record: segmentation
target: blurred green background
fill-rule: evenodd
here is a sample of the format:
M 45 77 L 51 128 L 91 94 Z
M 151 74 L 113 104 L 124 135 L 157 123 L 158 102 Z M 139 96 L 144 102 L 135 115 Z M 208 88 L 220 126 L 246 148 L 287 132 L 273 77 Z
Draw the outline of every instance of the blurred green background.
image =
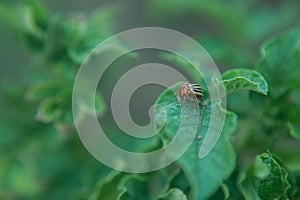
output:
M 1 53 L 0 84 L 0 199 L 88 199 L 93 193 L 97 183 L 102 181 L 112 169 L 101 164 L 89 154 L 80 141 L 72 125 L 70 92 L 76 71 L 85 55 L 99 42 L 111 35 L 132 28 L 148 26 L 156 26 L 174 29 L 188 35 L 198 41 L 212 57 L 221 71 L 240 67 L 255 68 L 261 56 L 260 47 L 265 40 L 277 34 L 300 25 L 300 2 L 295 0 L 280 1 L 236 0 L 191 1 L 170 0 L 98 1 L 94 0 L 78 1 L 53 0 L 49 1 L 38 1 L 12 1 L 0 0 L 0 49 Z M 107 74 L 104 83 L 100 85 L 99 104 L 99 113 L 103 113 L 101 121 L 106 125 L 116 143 L 122 147 L 139 152 L 140 147 L 156 145 L 156 149 L 160 144 L 157 140 L 140 143 L 134 143 L 120 137 L 121 132 L 110 123 L 111 116 L 109 112 L 110 82 L 116 79 L 127 69 L 120 66 L 135 64 L 162 58 L 145 50 L 146 57 L 140 56 L 138 61 L 134 61 L 134 56 L 120 61 Z M 137 92 L 131 113 L 140 124 L 148 123 L 147 110 L 155 101 L 164 88 L 151 84 Z M 264 146 L 250 149 L 245 148 L 251 142 L 248 136 L 247 142 L 235 143 L 242 156 L 241 163 L 247 162 L 250 157 L 265 150 Z M 292 148 L 281 154 L 291 160 L 292 169 L 299 169 L 299 159 L 289 158 L 290 152 L 298 155 L 299 141 L 287 140 L 280 144 Z M 233 97 L 229 107 L 243 117 L 245 109 L 234 105 L 236 99 Z M 266 135 L 263 141 L 274 140 Z M 280 148 L 274 151 L 278 153 Z

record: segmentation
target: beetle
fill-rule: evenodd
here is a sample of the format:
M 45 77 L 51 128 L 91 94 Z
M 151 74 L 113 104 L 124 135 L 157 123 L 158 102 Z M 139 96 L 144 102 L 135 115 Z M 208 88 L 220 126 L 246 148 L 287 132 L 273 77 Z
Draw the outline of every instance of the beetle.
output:
M 178 89 L 178 95 L 181 99 L 181 104 L 185 103 L 185 100 L 194 101 L 194 107 L 196 107 L 196 102 L 198 101 L 200 106 L 203 106 L 203 109 L 202 109 L 199 121 L 199 126 L 197 132 L 198 133 L 200 133 L 200 130 L 204 114 L 206 107 L 205 105 L 202 105 L 203 97 L 203 91 L 200 85 L 195 83 L 191 83 L 185 82 L 187 83 L 183 83 Z M 199 142 L 202 138 L 200 134 L 196 137 Z M 200 151 L 200 147 L 199 146 L 199 149 Z M 200 144 L 198 145 L 200 146 Z
M 184 103 L 186 99 L 193 101 L 197 100 L 201 105 L 201 103 L 203 99 L 203 91 L 200 85 L 199 84 L 191 83 L 185 82 L 187 83 L 183 83 L 178 89 L 178 96 L 181 98 L 182 102 L 180 103 Z

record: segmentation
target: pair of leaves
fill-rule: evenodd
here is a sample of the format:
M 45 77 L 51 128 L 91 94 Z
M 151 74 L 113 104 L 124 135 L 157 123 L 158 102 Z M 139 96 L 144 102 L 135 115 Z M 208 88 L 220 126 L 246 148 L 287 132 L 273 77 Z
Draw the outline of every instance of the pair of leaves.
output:
M 225 124 L 220 137 L 212 151 L 203 159 L 199 159 L 198 156 L 199 149 L 202 142 L 195 139 L 188 149 L 177 162 L 184 170 L 192 188 L 190 195 L 189 193 L 190 198 L 199 200 L 209 198 L 219 187 L 221 182 L 229 177 L 235 167 L 236 157 L 234 150 L 229 137 L 236 130 L 237 124 L 237 117 L 234 113 L 227 111 L 219 105 L 213 104 L 207 99 L 204 100 L 208 102 L 205 107 L 200 108 L 200 112 L 203 112 L 203 118 L 198 134 L 204 139 L 208 130 L 208 125 L 211 119 L 212 110 L 216 110 L 219 112 L 224 112 L 226 116 Z M 175 97 L 172 91 L 177 91 L 179 86 L 178 84 L 170 90 L 165 90 L 157 100 L 156 104 L 162 105 L 164 109 L 159 109 L 155 110 L 155 120 L 156 128 L 160 130 L 162 140 L 165 145 L 169 143 L 176 134 L 180 123 L 181 110 L 179 102 L 174 102 Z M 258 72 L 246 69 L 235 69 L 225 73 L 222 81 L 227 91 L 232 92 L 242 89 L 252 90 L 264 94 L 268 92 L 266 80 Z M 186 109 L 190 109 L 187 117 L 195 117 L 199 111 L 193 108 L 193 105 L 189 105 Z M 184 127 L 183 132 L 190 132 L 190 127 Z M 164 121 L 163 119 L 166 115 L 167 112 L 167 117 Z M 186 104 L 193 103 L 187 101 Z

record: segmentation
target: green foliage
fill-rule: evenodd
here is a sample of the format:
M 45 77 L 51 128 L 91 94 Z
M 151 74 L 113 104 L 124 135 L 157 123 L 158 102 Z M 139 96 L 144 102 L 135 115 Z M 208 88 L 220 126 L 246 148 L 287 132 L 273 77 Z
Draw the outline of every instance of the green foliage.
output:
M 210 116 L 215 113 L 211 113 L 213 105 L 218 112 L 226 112 L 226 119 L 224 127 L 218 142 L 211 152 L 203 159 L 198 159 L 198 152 L 202 141 L 198 142 L 196 138 L 190 147 L 181 157 L 178 162 L 186 172 L 187 176 L 191 183 L 192 187 L 191 199 L 206 199 L 219 188 L 221 182 L 229 177 L 235 166 L 236 155 L 229 140 L 229 136 L 236 130 L 237 124 L 237 117 L 234 113 L 227 111 L 218 104 L 216 105 L 209 102 L 206 107 L 200 108 L 200 112 L 193 108 L 193 105 L 186 105 L 189 110 L 187 118 L 197 116 L 195 112 L 199 112 L 203 114 L 203 120 L 198 135 L 205 138 L 210 120 Z M 240 89 L 252 89 L 262 93 L 267 91 L 267 84 L 262 76 L 257 72 L 245 69 L 236 69 L 223 74 L 223 81 L 227 89 L 231 92 L 237 91 Z M 181 111 L 179 102 L 174 102 L 174 95 L 172 91 L 178 91 L 178 85 L 173 88 L 164 92 L 158 99 L 156 103 L 163 106 L 167 113 L 167 122 L 160 133 L 164 144 L 167 144 L 175 135 L 178 129 L 180 122 Z M 162 108 L 155 112 L 156 120 L 156 126 L 159 131 L 161 128 L 161 120 L 165 114 Z M 189 132 L 190 127 L 184 127 L 183 132 Z
M 287 190 L 291 187 L 287 179 L 287 173 L 286 169 L 282 166 L 281 162 L 273 155 L 269 151 L 256 157 L 255 162 L 244 172 L 242 172 L 239 182 L 241 190 L 246 197 L 250 199 L 287 199 Z
M 268 113 L 269 117 L 279 121 L 279 126 L 286 127 L 286 131 L 296 138 L 300 137 L 299 126 L 300 128 L 299 99 L 296 93 L 299 93 L 300 83 L 299 78 L 300 70 L 299 72 L 300 56 L 300 28 L 295 29 L 271 39 L 263 47 L 263 55 L 258 67 L 261 72 L 264 73 L 271 86 L 270 89 L 270 97 L 273 102 L 266 102 L 266 109 L 272 107 L 277 107 L 272 113 Z
M 71 107 L 72 88 L 75 75 L 80 63 L 88 51 L 108 36 L 106 22 L 113 13 L 110 8 L 108 13 L 97 10 L 91 14 L 78 17 L 52 14 L 38 1 L 30 0 L 14 4 L 8 1 L 0 2 L 0 18 L 3 23 L 8 25 L 21 42 L 36 55 L 31 63 L 23 64 L 19 67 L 20 71 L 25 74 L 25 87 L 16 90 L 14 83 L 1 82 L 1 110 L 0 119 L 1 156 L 1 182 L 0 199 L 77 199 L 87 197 L 92 191 L 96 180 L 109 172 L 109 169 L 91 158 L 82 146 L 74 131 Z M 95 99 L 96 109 L 100 114 L 104 111 L 104 104 L 100 93 Z M 92 172 L 96 178 L 88 178 Z M 56 130 L 50 125 L 55 124 Z M 84 105 L 80 105 L 84 110 Z
M 0 20 L 3 27 L 9 30 L 27 50 L 31 59 L 28 63 L 19 63 L 18 72 L 23 75 L 23 85 L 19 86 L 13 81 L 1 82 L 0 108 L 0 199 L 53 199 L 152 200 L 252 199 L 300 199 L 300 100 L 300 55 L 299 2 L 287 1 L 278 2 L 271 7 L 260 1 L 221 0 L 205 1 L 152 0 L 144 1 L 139 20 L 158 26 L 173 28 L 193 37 L 207 50 L 223 73 L 220 82 L 224 84 L 227 96 L 227 108 L 220 104 L 211 102 L 207 86 L 191 66 L 198 63 L 189 63 L 177 55 L 162 53 L 159 58 L 167 62 L 173 62 L 195 82 L 200 83 L 204 90 L 204 101 L 197 112 L 193 102 L 179 103 L 170 89 L 163 91 L 154 102 L 166 110 L 155 108 L 154 113 L 155 129 L 161 130 L 155 139 L 151 138 L 139 144 L 132 143 L 132 138 L 119 135 L 125 135 L 112 124 L 108 125 L 108 137 L 116 140 L 127 148 L 144 152 L 161 148 L 169 143 L 177 133 L 182 118 L 197 122 L 199 114 L 201 125 L 198 132 L 202 139 L 196 137 L 189 148 L 177 161 L 163 169 L 143 174 L 132 174 L 119 172 L 104 166 L 92 157 L 85 149 L 74 130 L 72 111 L 72 90 L 76 73 L 84 59 L 94 47 L 124 25 L 119 23 L 127 18 L 119 14 L 133 6 L 106 5 L 88 12 L 59 13 L 52 11 L 48 3 L 36 0 L 16 1 L 2 0 L 0 4 Z M 225 114 L 226 118 L 222 132 L 214 148 L 206 157 L 199 159 L 198 154 L 206 136 L 213 110 Z M 110 109 L 104 97 L 106 91 L 98 90 L 95 96 L 95 108 L 99 117 Z M 125 70 L 120 67 L 114 72 L 106 75 L 105 79 L 114 80 L 116 74 L 120 74 Z M 91 111 L 83 100 L 77 105 L 83 114 Z M 192 127 L 188 125 L 181 130 L 188 135 Z M 176 92 L 181 83 L 177 83 L 171 89 Z M 0 67 L 1 75 L 5 76 L 5 67 Z M 257 59 L 259 53 L 258 46 L 262 46 L 261 57 Z M 129 59 L 137 59 L 141 53 L 136 51 L 136 56 Z M 120 66 L 127 65 L 126 61 L 121 60 Z M 189 49 L 192 57 L 198 54 Z M 262 41 L 273 36 L 261 45 Z M 252 66 L 249 70 L 243 66 Z M 131 12 L 136 14 L 136 8 Z

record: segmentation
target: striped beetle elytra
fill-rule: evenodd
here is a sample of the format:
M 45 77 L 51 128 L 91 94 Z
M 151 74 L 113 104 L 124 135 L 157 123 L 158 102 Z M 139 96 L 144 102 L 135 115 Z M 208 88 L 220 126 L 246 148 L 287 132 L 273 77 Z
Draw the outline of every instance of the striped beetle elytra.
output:
M 203 99 L 203 91 L 200 85 L 199 84 L 189 83 L 188 82 L 183 84 L 178 88 L 178 94 L 182 101 L 182 103 L 184 103 L 186 99 L 193 101 L 196 100 L 200 102 L 201 103 Z

